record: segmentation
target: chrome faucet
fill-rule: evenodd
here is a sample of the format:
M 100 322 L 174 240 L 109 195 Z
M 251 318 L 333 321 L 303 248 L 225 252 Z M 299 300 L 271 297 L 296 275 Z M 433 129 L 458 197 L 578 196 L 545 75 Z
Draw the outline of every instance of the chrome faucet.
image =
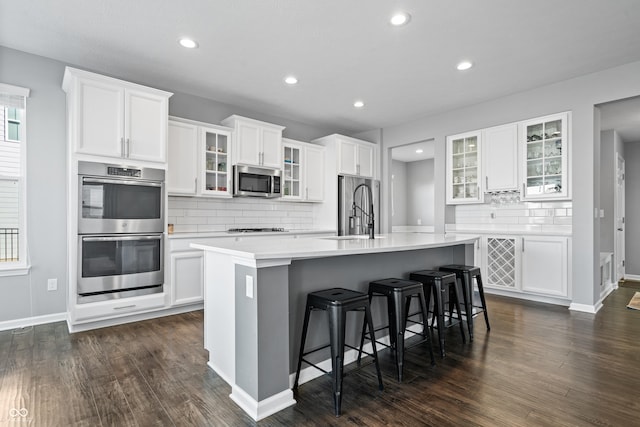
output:
M 353 194 L 352 215 L 350 222 L 354 223 L 358 233 L 362 225 L 362 216 L 367 220 L 367 224 L 369 239 L 374 239 L 375 235 L 375 227 L 374 210 L 372 190 L 368 184 L 362 183 L 356 187 Z M 356 204 L 356 194 L 361 187 L 366 187 L 369 205 L 368 213 L 360 205 Z

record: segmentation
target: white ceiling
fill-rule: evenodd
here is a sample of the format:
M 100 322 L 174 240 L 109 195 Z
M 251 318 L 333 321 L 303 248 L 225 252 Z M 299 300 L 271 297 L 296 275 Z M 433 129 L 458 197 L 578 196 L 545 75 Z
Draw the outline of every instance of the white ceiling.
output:
M 0 45 L 63 61 L 65 63 L 165 89 L 197 95 L 256 111 L 350 133 L 389 126 L 615 66 L 640 60 L 640 0 L 547 0 L 525 1 L 501 0 L 320 0 L 316 1 L 290 0 L 31 0 L 0 3 Z M 387 21 L 395 10 L 406 10 L 412 17 L 409 26 L 393 27 Z M 199 42 L 201 48 L 187 51 L 176 43 L 180 36 L 191 36 Z M 470 59 L 476 65 L 470 71 L 458 72 L 454 67 L 461 59 Z M 293 88 L 282 83 L 286 74 L 295 74 L 301 82 Z M 352 105 L 355 99 L 363 99 L 366 107 L 356 110 Z

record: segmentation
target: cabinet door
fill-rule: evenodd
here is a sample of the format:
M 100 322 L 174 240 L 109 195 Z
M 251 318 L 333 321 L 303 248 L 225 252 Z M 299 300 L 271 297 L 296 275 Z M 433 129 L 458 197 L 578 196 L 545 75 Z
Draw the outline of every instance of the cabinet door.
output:
M 281 155 L 282 131 L 267 128 L 263 128 L 261 134 L 262 165 L 271 167 L 280 168 L 281 166 Z
M 237 148 L 234 155 L 236 156 L 236 162 L 238 163 L 254 165 L 260 165 L 261 157 L 260 139 L 261 137 L 261 128 L 252 124 L 239 122 L 237 125 Z
M 305 174 L 305 200 L 310 201 L 320 202 L 324 201 L 324 180 L 325 176 L 324 149 L 321 147 L 311 147 L 307 146 L 305 150 L 304 166 Z
M 447 204 L 479 203 L 483 200 L 483 196 L 480 177 L 482 176 L 480 167 L 481 163 L 481 131 L 447 137 Z
M 567 280 L 568 276 L 567 268 L 568 264 L 568 237 L 538 236 L 525 236 L 522 242 L 522 290 L 527 292 L 564 297 L 568 296 Z
M 124 114 L 123 110 L 124 100 L 124 90 L 119 86 L 103 82 L 79 79 L 78 84 L 78 108 L 76 144 L 75 152 L 101 156 L 118 157 L 123 156 L 124 138 Z
M 358 148 L 357 144 L 351 142 L 343 141 L 338 141 L 338 173 L 341 174 L 358 175 L 357 164 Z
M 190 251 L 174 253 L 170 255 L 171 263 L 171 301 L 172 305 L 177 305 L 202 302 L 204 297 L 203 284 L 204 281 L 203 276 L 204 267 L 203 260 L 204 256 L 202 251 Z
M 231 134 L 225 131 L 204 127 L 200 129 L 202 142 L 201 149 L 202 154 L 199 170 L 201 170 L 200 185 L 200 191 L 202 195 L 221 196 L 231 196 L 230 150 L 229 149 L 231 145 Z
M 357 169 L 358 175 L 365 177 L 374 177 L 374 148 L 375 147 L 363 144 L 359 144 L 357 148 L 358 157 L 357 158 Z
M 568 113 L 564 113 L 521 122 L 520 135 L 522 147 L 521 153 L 522 157 L 522 199 L 527 200 L 538 200 L 564 198 L 569 198 L 568 185 L 568 144 L 569 140 L 568 129 Z
M 198 151 L 198 130 L 197 126 L 184 123 L 170 121 L 168 125 L 169 132 L 168 143 L 168 152 L 169 150 L 167 177 L 167 192 L 170 194 L 183 194 L 194 195 L 197 191 L 197 173 Z
M 301 146 L 289 143 L 283 145 L 283 150 L 284 156 L 282 168 L 283 170 L 283 194 L 282 198 L 290 200 L 303 200 L 303 180 L 302 169 L 306 164 L 303 158 L 302 150 Z
M 507 125 L 495 127 L 484 130 L 483 139 L 482 153 L 484 161 L 485 185 L 485 191 L 509 191 L 518 190 L 518 174 L 517 167 L 518 163 L 517 148 L 518 144 L 517 133 L 518 129 L 516 123 Z
M 131 159 L 158 162 L 166 162 L 167 126 L 168 102 L 166 97 L 151 94 L 141 91 L 126 89 L 125 94 L 125 137 L 126 157 Z

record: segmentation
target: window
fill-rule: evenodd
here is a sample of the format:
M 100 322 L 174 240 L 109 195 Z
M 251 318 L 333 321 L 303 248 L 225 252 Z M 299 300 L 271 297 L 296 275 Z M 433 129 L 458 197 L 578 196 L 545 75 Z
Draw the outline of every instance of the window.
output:
M 26 99 L 30 90 L 0 83 L 0 275 L 17 274 L 23 274 L 27 273 L 26 228 L 26 130 Z
M 5 137 L 6 141 L 20 142 L 20 130 L 22 111 L 21 109 L 13 107 L 5 107 L 5 125 L 6 133 Z

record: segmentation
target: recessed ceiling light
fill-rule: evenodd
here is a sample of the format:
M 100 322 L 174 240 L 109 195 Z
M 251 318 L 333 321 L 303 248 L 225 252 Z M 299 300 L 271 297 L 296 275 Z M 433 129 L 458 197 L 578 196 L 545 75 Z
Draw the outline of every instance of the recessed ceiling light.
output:
M 473 65 L 470 61 L 462 61 L 457 65 L 457 69 L 461 71 L 470 69 Z
M 410 15 L 404 12 L 400 12 L 393 15 L 390 20 L 390 23 L 395 26 L 400 26 L 404 25 L 408 23 L 410 19 Z
M 195 41 L 191 39 L 187 38 L 182 38 L 179 40 L 179 44 L 184 47 L 187 48 L 191 49 L 196 48 L 198 47 L 198 43 Z
M 416 153 L 419 154 L 423 153 L 423 150 L 421 149 L 416 149 Z
M 364 106 L 364 102 L 359 100 L 357 101 L 355 101 L 353 105 L 354 105 L 355 108 L 362 108 Z
M 286 83 L 290 85 L 294 85 L 298 83 L 298 79 L 294 76 L 288 76 L 284 79 L 285 83 Z

